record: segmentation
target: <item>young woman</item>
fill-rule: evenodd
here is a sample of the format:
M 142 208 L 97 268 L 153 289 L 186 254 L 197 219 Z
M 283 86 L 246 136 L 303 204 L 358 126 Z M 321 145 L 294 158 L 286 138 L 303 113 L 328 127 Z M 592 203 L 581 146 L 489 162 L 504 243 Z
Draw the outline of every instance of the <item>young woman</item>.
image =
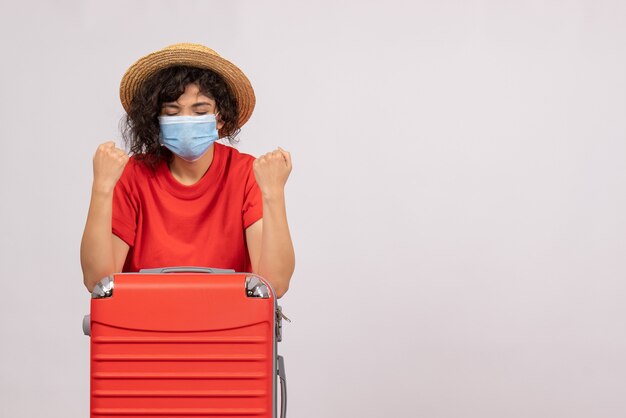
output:
M 90 292 L 99 280 L 115 272 L 174 266 L 205 266 L 257 273 L 271 283 L 278 297 L 285 295 L 294 270 L 295 258 L 286 216 L 284 187 L 292 168 L 290 153 L 280 148 L 257 158 L 215 141 L 224 136 L 234 145 L 241 126 L 249 119 L 255 104 L 254 92 L 246 76 L 234 65 L 207 47 L 196 44 L 175 44 L 143 57 L 127 70 L 121 82 L 120 97 L 127 114 L 123 134 L 133 156 L 116 147 L 113 141 L 105 142 L 98 147 L 93 159 L 94 176 L 89 211 L 81 245 L 81 263 L 85 285 Z

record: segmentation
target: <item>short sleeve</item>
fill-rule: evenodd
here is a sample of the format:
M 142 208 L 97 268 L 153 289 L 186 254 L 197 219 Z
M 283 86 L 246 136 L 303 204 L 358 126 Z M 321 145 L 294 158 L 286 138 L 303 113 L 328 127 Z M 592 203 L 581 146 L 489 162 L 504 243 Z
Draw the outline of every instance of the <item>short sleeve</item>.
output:
M 263 217 L 262 196 L 255 177 L 251 162 L 245 186 L 244 201 L 242 209 L 243 226 L 244 230 Z
M 132 168 L 131 166 L 132 160 L 127 165 L 122 175 L 118 181 L 114 190 L 112 210 L 112 232 L 125 242 L 130 246 L 134 246 L 135 236 L 137 227 L 138 211 L 137 196 L 133 193 L 133 189 L 129 177 Z

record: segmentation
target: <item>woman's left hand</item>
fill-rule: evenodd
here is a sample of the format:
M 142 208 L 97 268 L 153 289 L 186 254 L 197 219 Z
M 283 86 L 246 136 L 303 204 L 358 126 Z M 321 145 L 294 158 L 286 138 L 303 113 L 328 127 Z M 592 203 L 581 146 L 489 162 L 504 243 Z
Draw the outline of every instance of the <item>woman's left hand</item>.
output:
M 264 197 L 270 197 L 282 194 L 287 180 L 292 168 L 292 165 L 290 153 L 279 147 L 277 149 L 263 155 L 256 159 L 253 164 L 253 169 L 257 183 Z

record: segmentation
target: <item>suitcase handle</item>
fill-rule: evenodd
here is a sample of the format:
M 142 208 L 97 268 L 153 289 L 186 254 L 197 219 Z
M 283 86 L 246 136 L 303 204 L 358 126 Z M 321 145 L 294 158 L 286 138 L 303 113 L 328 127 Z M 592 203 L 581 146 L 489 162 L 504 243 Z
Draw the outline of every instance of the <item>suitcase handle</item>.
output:
M 283 356 L 277 355 L 277 372 L 279 376 L 281 391 L 281 409 L 280 418 L 286 418 L 287 406 L 287 385 L 285 369 Z
M 140 269 L 139 273 L 154 274 L 177 273 L 206 273 L 210 274 L 233 273 L 236 271 L 233 269 L 223 269 L 206 267 L 186 266 L 179 266 L 175 267 L 168 267 L 158 268 L 144 269 Z

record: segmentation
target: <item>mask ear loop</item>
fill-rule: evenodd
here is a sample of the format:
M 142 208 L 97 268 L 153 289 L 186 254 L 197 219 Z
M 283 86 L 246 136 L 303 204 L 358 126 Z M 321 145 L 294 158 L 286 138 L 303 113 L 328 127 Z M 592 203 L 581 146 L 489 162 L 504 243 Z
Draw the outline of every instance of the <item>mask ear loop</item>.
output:
M 216 127 L 218 130 L 218 140 L 222 138 L 220 137 L 219 136 L 219 128 L 217 128 L 217 125 L 221 122 L 223 123 L 220 118 L 220 113 L 218 109 L 217 112 L 215 114 L 216 123 Z

